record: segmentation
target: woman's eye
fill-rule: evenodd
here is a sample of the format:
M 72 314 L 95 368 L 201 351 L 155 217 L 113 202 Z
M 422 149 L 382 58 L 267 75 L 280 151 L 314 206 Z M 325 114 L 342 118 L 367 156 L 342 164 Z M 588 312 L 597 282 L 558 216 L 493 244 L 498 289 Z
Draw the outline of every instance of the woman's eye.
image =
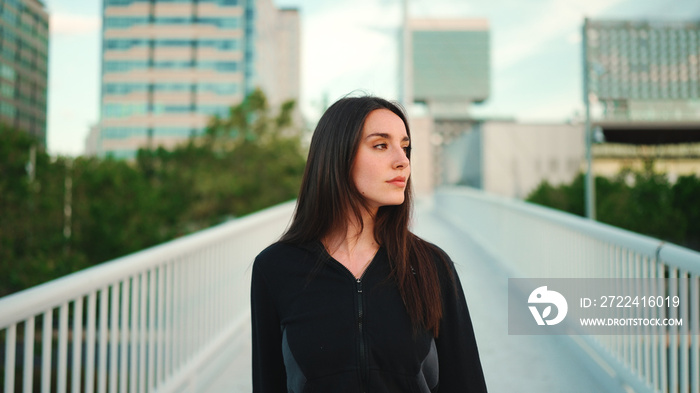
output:
M 382 144 L 378 144 L 374 146 L 376 148 L 381 150 L 385 150 L 387 148 L 387 144 L 385 143 L 380 143 Z
M 411 151 L 411 147 L 410 145 L 408 146 L 404 146 L 403 149 L 406 153 L 409 153 Z

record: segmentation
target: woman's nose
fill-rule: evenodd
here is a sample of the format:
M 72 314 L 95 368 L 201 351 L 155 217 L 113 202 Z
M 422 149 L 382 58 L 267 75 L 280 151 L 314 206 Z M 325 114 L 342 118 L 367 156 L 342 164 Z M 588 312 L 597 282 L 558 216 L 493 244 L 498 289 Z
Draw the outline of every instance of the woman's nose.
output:
M 410 165 L 410 161 L 407 156 L 406 151 L 402 148 L 398 150 L 396 158 L 395 156 L 394 167 L 397 168 L 404 168 L 409 166 Z

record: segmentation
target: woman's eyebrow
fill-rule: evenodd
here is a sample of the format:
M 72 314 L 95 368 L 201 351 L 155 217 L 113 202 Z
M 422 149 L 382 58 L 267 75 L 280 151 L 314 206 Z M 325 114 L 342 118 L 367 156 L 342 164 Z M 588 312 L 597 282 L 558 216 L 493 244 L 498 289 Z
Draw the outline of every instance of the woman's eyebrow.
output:
M 385 133 L 373 133 L 369 135 L 364 139 L 368 139 L 372 137 L 379 137 L 387 139 L 390 139 L 390 135 Z M 409 137 L 407 136 L 406 136 L 402 139 L 402 143 L 404 141 L 410 141 Z

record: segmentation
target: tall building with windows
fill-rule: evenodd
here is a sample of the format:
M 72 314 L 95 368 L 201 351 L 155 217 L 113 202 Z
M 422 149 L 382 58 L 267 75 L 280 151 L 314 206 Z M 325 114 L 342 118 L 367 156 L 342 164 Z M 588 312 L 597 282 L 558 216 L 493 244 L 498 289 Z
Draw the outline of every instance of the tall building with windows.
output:
M 445 150 L 446 145 L 454 139 L 453 134 L 465 133 L 479 121 L 470 114 L 471 105 L 487 100 L 490 94 L 490 31 L 488 20 L 477 18 L 409 18 L 406 7 L 404 11 L 404 27 L 401 44 L 402 60 L 402 98 L 409 109 L 416 109 L 416 113 L 412 115 L 412 139 L 418 141 L 412 151 L 413 158 L 422 163 L 412 176 L 416 193 L 429 194 L 435 186 L 445 183 L 445 169 L 451 165 Z M 427 110 L 419 110 L 422 105 Z
M 293 8 L 284 8 L 277 10 L 271 2 L 258 0 L 256 26 L 255 63 L 256 77 L 252 84 L 259 86 L 267 95 L 269 100 L 274 103 L 281 103 L 290 98 L 296 98 L 300 89 L 299 81 L 300 69 L 300 27 L 298 10 Z
M 585 19 L 583 27 L 583 63 L 584 100 L 591 124 L 601 128 L 607 142 L 637 144 L 662 144 L 700 142 L 700 20 L 607 20 Z
M 42 145 L 46 145 L 47 80 L 48 76 L 48 16 L 44 4 L 38 0 L 1 0 L 0 5 L 0 122 L 12 127 L 28 132 L 37 137 Z
M 298 14 L 294 11 L 297 38 L 292 38 L 297 47 L 277 50 L 283 30 L 278 22 L 288 19 L 290 10 L 277 10 L 269 0 L 104 0 L 101 111 L 97 145 L 97 155 L 131 159 L 141 147 L 172 147 L 192 135 L 201 133 L 213 115 L 226 116 L 230 107 L 241 101 L 245 95 L 256 87 L 262 87 L 273 105 L 287 99 L 298 99 Z M 297 87 L 283 91 L 277 86 L 285 86 L 275 80 L 274 66 L 297 70 L 295 74 L 287 76 Z
M 465 116 L 470 104 L 486 101 L 490 93 L 490 50 L 489 25 L 487 19 L 424 19 L 412 18 L 407 21 L 408 34 L 405 42 L 407 82 L 407 97 L 410 102 L 423 102 L 429 107 L 434 116 Z

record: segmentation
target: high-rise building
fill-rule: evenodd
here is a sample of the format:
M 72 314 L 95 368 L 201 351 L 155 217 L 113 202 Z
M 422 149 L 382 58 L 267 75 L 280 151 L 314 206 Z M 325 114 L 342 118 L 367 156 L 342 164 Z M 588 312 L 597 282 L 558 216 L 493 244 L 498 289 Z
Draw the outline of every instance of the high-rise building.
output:
M 100 131 L 98 125 L 94 125 L 90 127 L 88 134 L 85 139 L 85 143 L 84 156 L 96 156 L 98 153 L 98 147 Z
M 662 144 L 700 141 L 700 20 L 677 21 L 669 20 L 607 20 L 585 19 L 583 28 L 584 70 L 584 102 L 588 108 L 589 119 L 593 125 L 601 127 L 606 141 L 636 144 Z
M 0 122 L 34 135 L 45 147 L 46 143 L 47 82 L 48 74 L 48 16 L 44 4 L 38 0 L 1 0 L 0 5 Z
M 413 103 L 423 103 L 428 110 L 412 114 L 412 140 L 419 141 L 412 152 L 412 159 L 418 162 L 414 184 L 416 191 L 423 194 L 430 193 L 435 185 L 440 185 L 449 180 L 443 172 L 449 158 L 445 154 L 445 142 L 454 139 L 451 134 L 466 132 L 478 121 L 470 116 L 470 105 L 486 101 L 490 93 L 490 36 L 488 20 L 468 18 L 409 18 L 405 9 L 404 21 L 405 25 L 402 42 L 402 98 L 410 110 Z
M 255 68 L 258 72 L 253 84 L 258 86 L 266 93 L 267 97 L 272 104 L 279 104 L 291 98 L 297 99 L 300 91 L 300 20 L 298 10 L 293 8 L 284 8 L 277 10 L 270 1 L 258 1 L 258 17 L 256 21 L 257 27 Z
M 140 147 L 171 147 L 192 135 L 201 133 L 213 115 L 227 116 L 231 106 L 240 102 L 247 93 L 259 86 L 264 90 L 273 105 L 287 99 L 298 99 L 299 60 L 298 13 L 294 10 L 277 10 L 270 0 L 104 0 L 103 21 L 102 102 L 97 154 L 124 158 L 132 158 Z M 281 81 L 274 71 L 279 68 L 291 70 Z M 281 43 L 287 45 L 280 51 Z
M 409 19 L 407 25 L 408 31 L 406 47 L 406 67 L 409 99 L 414 102 L 424 102 L 434 114 L 439 116 L 441 112 L 452 112 L 456 115 L 463 116 L 470 103 L 482 102 L 488 98 L 490 91 L 490 58 L 489 25 L 486 19 Z

